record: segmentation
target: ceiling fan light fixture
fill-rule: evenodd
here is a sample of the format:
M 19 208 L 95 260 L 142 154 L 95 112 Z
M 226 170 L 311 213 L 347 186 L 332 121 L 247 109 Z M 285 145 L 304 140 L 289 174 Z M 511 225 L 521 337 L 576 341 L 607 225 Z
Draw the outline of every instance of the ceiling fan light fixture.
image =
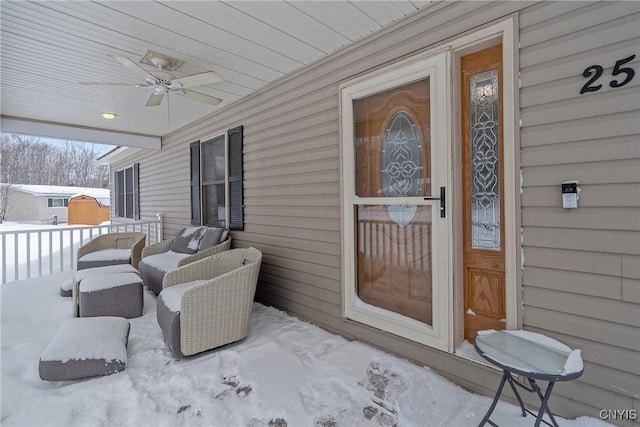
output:
M 112 112 L 103 112 L 99 114 L 103 117 L 103 118 L 111 120 L 111 119 L 115 119 L 117 116 L 117 114 Z

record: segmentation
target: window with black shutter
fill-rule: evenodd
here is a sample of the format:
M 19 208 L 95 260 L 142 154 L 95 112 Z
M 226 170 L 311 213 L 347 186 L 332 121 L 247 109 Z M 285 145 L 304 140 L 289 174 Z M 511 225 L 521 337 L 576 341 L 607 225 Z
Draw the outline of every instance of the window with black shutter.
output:
M 190 154 L 191 172 L 190 179 L 191 201 L 191 224 L 225 227 L 235 230 L 243 230 L 244 226 L 243 217 L 243 161 L 242 156 L 243 128 L 241 126 L 230 130 L 225 134 L 218 135 L 208 139 L 190 144 Z
M 115 172 L 115 212 L 117 217 L 133 219 L 140 219 L 139 196 L 139 162 L 128 168 Z

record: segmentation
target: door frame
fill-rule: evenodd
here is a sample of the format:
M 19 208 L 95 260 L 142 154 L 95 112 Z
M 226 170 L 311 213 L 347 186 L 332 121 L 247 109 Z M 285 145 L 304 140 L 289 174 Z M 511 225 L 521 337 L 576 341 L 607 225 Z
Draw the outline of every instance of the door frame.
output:
M 503 44 L 503 114 L 504 198 L 506 309 L 506 329 L 518 329 L 522 326 L 521 291 L 523 258 L 521 239 L 521 203 L 520 198 L 522 179 L 520 166 L 519 109 L 519 96 L 518 31 L 518 15 L 514 14 L 502 20 L 443 43 L 422 53 L 341 84 L 339 90 L 340 142 L 341 239 L 342 243 L 341 269 L 342 289 L 342 313 L 344 317 L 452 354 L 463 341 L 464 327 L 464 293 L 462 251 L 462 183 L 461 144 L 452 142 L 461 140 L 460 92 L 460 58 L 467 54 L 498 43 Z M 445 51 L 447 56 L 444 79 L 446 125 L 442 130 L 446 135 L 447 165 L 447 211 L 446 250 L 448 267 L 446 272 L 447 290 L 440 295 L 441 303 L 448 307 L 445 323 L 440 325 L 436 339 L 433 335 L 399 333 L 395 322 L 391 321 L 389 316 L 374 316 L 372 321 L 363 321 L 355 305 L 355 259 L 353 202 L 352 198 L 354 162 L 352 149 L 353 139 L 353 118 L 351 100 L 358 95 L 355 91 L 349 92 L 348 87 L 373 78 L 378 84 L 385 81 L 384 73 L 409 67 Z M 345 140 L 351 136 L 351 145 Z
M 439 186 L 449 187 L 451 182 L 450 147 L 450 58 L 448 49 L 440 49 L 412 57 L 340 85 L 341 150 L 342 216 L 342 261 L 343 299 L 342 312 L 344 317 L 445 351 L 450 347 L 452 293 L 450 283 L 450 216 L 439 218 L 439 201 L 426 201 L 420 196 L 420 204 L 431 205 L 433 222 L 432 235 L 432 248 L 439 248 L 432 251 L 433 284 L 432 289 L 432 326 L 428 325 L 390 311 L 364 303 L 356 297 L 356 273 L 357 260 L 355 244 L 355 222 L 353 206 L 357 204 L 380 203 L 383 199 L 386 204 L 416 204 L 416 198 L 407 197 L 381 198 L 359 198 L 355 202 L 355 162 L 353 150 L 354 145 L 353 100 L 394 88 L 426 77 L 430 78 L 431 143 L 432 193 L 439 193 Z
M 449 43 L 452 53 L 452 109 L 453 113 L 452 128 L 452 137 L 455 142 L 452 147 L 453 183 L 452 196 L 453 252 L 452 262 L 453 274 L 453 301 L 454 307 L 451 352 L 464 341 L 464 301 L 463 260 L 462 176 L 461 127 L 460 58 L 466 55 L 496 44 L 501 43 L 503 68 L 502 79 L 503 123 L 504 226 L 506 329 L 519 329 L 522 324 L 522 297 L 520 292 L 522 279 L 521 210 L 520 196 L 522 179 L 520 166 L 519 109 L 519 83 L 517 79 L 519 67 L 517 60 L 517 15 L 513 15 L 502 21 L 473 32 Z

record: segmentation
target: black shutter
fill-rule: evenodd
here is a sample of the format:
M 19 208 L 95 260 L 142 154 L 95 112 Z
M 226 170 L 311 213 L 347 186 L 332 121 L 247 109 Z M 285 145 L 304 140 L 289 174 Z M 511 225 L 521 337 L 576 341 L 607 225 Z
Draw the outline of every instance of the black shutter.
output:
M 229 202 L 230 220 L 229 229 L 234 230 L 244 230 L 243 211 L 243 126 L 228 130 L 228 146 L 229 188 Z
M 125 217 L 125 170 L 115 172 L 116 190 L 116 217 Z
M 133 166 L 133 194 L 134 202 L 133 200 L 134 206 L 134 218 L 138 220 L 140 219 L 140 211 L 139 188 L 139 163 L 135 163 Z
M 116 172 L 114 172 L 114 204 L 115 210 L 114 212 L 116 217 L 119 216 L 119 191 L 118 178 L 119 174 L 116 170 Z
M 201 201 L 200 178 L 200 142 L 195 142 L 190 144 L 190 172 L 191 170 L 190 181 L 191 207 L 191 224 L 197 225 L 201 225 Z

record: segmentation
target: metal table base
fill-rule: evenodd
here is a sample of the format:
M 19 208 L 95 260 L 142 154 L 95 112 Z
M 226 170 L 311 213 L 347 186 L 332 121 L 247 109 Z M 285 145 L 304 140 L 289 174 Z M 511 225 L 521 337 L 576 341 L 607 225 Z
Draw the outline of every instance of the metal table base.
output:
M 541 422 L 552 427 L 559 427 L 548 405 L 548 402 L 556 381 L 550 381 L 544 394 L 534 379 L 527 378 L 530 384 L 530 388 L 520 382 L 513 377 L 510 372 L 504 370 L 503 376 L 491 405 L 488 411 L 478 426 L 480 427 L 484 426 L 486 422 L 495 427 L 500 427 L 489 418 L 496 407 L 502 393 L 505 383 L 508 382 L 513 392 L 517 399 L 521 409 L 523 418 L 528 413 L 536 417 L 534 427 L 539 427 Z M 516 387 L 517 386 L 529 392 L 537 394 L 541 401 L 541 405 L 537 414 L 525 407 Z M 553 424 L 550 424 L 543 419 L 545 411 Z
M 489 330 L 480 332 L 475 336 L 474 345 L 477 352 L 485 359 L 502 370 L 503 375 L 490 408 L 478 426 L 483 427 L 487 422 L 494 427 L 500 427 L 489 418 L 495 409 L 504 389 L 504 384 L 508 382 L 520 406 L 523 418 L 528 413 L 536 417 L 534 427 L 539 427 L 542 422 L 551 427 L 559 427 L 553 415 L 548 403 L 556 382 L 572 380 L 582 375 L 584 368 L 579 350 L 572 350 L 560 343 L 544 335 L 523 331 L 501 331 Z M 541 402 L 537 413 L 526 408 L 520 395 L 518 388 L 537 395 Z M 549 382 L 544 393 L 535 380 Z M 526 379 L 527 383 L 518 381 L 513 375 L 519 375 Z M 567 370 L 568 360 L 572 354 L 574 359 Z M 547 413 L 550 423 L 542 419 Z

